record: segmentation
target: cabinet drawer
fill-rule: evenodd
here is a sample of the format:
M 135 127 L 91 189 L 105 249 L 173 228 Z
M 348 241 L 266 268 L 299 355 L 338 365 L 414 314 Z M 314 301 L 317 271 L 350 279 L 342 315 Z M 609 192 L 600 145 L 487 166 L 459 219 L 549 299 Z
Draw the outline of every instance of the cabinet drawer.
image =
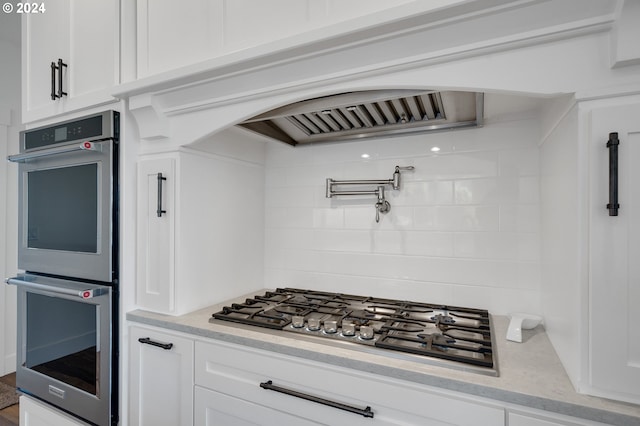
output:
M 27 426 L 88 426 L 88 424 L 82 422 L 62 412 L 51 406 L 45 404 L 28 396 L 22 395 L 20 398 L 19 411 L 20 409 L 20 425 Z M 5 424 L 3 420 L 0 424 Z
M 468 398 L 446 395 L 436 389 L 418 386 L 352 370 L 261 350 L 220 342 L 213 343 L 196 342 L 195 361 L 195 384 L 227 395 L 324 424 L 375 425 L 473 425 L 482 424 L 499 425 L 504 424 L 504 412 L 502 408 L 476 402 Z M 260 384 L 271 380 L 273 385 L 363 410 L 370 407 L 375 419 L 287 394 L 261 388 Z
M 194 426 L 214 426 L 218 425 L 233 426 L 267 425 L 290 426 L 315 426 L 320 424 L 309 421 L 269 408 L 248 401 L 196 386 L 195 393 Z
M 542 412 L 538 410 L 528 409 L 527 412 L 507 412 L 508 426 L 607 426 L 605 424 L 582 419 L 575 418 L 558 414 L 554 414 L 547 412 Z

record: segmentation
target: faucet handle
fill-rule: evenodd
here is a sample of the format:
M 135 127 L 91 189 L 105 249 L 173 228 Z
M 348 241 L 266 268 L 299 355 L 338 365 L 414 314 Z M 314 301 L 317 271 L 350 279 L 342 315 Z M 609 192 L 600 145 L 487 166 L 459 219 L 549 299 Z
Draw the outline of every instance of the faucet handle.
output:
M 392 180 L 391 181 L 392 186 L 394 190 L 399 190 L 400 188 L 400 171 L 402 170 L 407 171 L 411 171 L 415 169 L 415 167 L 413 166 L 400 166 L 396 165 Z

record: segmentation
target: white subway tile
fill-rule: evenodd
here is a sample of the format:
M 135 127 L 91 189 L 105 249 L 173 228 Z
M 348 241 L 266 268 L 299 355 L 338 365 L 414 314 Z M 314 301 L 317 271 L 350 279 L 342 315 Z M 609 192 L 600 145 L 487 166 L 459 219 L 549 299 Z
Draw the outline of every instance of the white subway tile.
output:
M 540 209 L 538 204 L 523 204 L 521 205 L 504 205 L 500 206 L 500 230 L 507 232 L 539 233 L 540 227 Z
M 436 134 L 291 148 L 280 144 L 267 146 L 265 174 L 265 284 L 269 287 L 289 286 L 340 292 L 487 308 L 496 314 L 514 310 L 536 313 L 539 309 L 540 261 L 540 231 L 539 164 L 535 123 L 496 123 L 489 127 Z M 415 171 L 402 171 L 400 191 L 384 188 L 392 209 L 375 222 L 375 195 L 325 198 L 325 179 L 391 179 L 395 165 L 414 165 Z M 429 150 L 434 144 L 442 149 L 437 155 Z M 367 159 L 359 157 L 365 152 L 371 156 Z
M 389 200 L 393 200 L 394 204 L 409 206 L 415 206 L 443 204 L 447 205 L 453 203 L 453 181 L 432 181 L 418 182 L 420 181 L 406 182 L 402 181 L 400 191 L 390 191 L 391 196 Z
M 507 150 L 499 152 L 499 172 L 500 176 L 537 176 L 539 172 L 539 152 L 536 146 L 527 149 Z
M 497 231 L 499 228 L 499 210 L 498 206 L 437 206 L 435 209 L 435 230 L 442 231 Z
M 344 227 L 345 218 L 344 217 L 344 208 L 313 208 L 313 228 L 340 228 Z
M 539 176 L 529 176 L 527 177 L 522 177 L 518 179 L 518 184 L 519 188 L 518 195 L 519 193 L 518 201 L 519 203 L 528 204 L 538 204 L 540 201 L 540 191 Z

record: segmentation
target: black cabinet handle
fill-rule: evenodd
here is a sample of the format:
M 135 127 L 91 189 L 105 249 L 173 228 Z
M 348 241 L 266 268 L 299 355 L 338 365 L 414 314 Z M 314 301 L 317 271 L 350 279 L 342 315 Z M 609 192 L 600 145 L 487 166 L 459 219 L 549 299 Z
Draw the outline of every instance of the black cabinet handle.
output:
M 51 62 L 51 99 L 55 100 L 64 96 L 67 96 L 67 92 L 63 91 L 63 78 L 62 71 L 63 67 L 67 68 L 67 64 L 64 63 L 62 59 L 58 59 L 57 66 L 55 62 Z M 57 93 L 56 90 L 56 71 L 58 72 L 57 87 Z
M 56 70 L 57 68 L 55 63 L 51 61 L 51 99 L 55 101 L 57 97 L 55 89 L 56 83 L 55 79 L 56 75 Z
M 266 382 L 260 383 L 260 387 L 264 389 L 271 390 L 310 401 L 347 411 L 353 413 L 361 415 L 367 418 L 374 418 L 374 413 L 369 406 L 363 409 L 326 399 L 289 389 L 274 385 L 271 380 Z
M 67 94 L 68 93 L 63 91 L 63 73 L 62 71 L 63 67 L 67 68 L 67 65 L 63 63 L 62 59 L 58 59 L 58 92 L 57 97 L 60 98 L 67 95 Z
M 606 146 L 609 150 L 609 202 L 606 207 L 609 211 L 609 216 L 618 216 L 618 210 L 620 206 L 618 202 L 618 147 L 620 143 L 618 137 L 618 132 L 609 133 L 609 139 Z
M 163 187 L 162 181 L 166 181 L 166 177 L 163 177 L 162 173 L 158 173 L 157 176 L 157 186 L 158 190 L 157 197 L 157 217 L 162 217 L 162 214 L 167 212 L 166 211 L 162 209 L 162 185 Z
M 148 338 L 139 338 L 138 341 L 143 344 L 146 344 L 158 347 L 167 350 L 171 350 L 173 346 L 173 343 L 162 343 L 154 341 L 147 337 Z

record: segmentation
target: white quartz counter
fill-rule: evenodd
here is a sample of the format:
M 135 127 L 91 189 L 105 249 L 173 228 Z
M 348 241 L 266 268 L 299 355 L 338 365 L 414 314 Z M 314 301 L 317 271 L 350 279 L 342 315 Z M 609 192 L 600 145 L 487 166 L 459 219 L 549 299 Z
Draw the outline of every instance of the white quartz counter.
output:
M 523 330 L 523 343 L 509 342 L 505 338 L 508 321 L 507 317 L 493 316 L 493 320 L 499 376 L 496 377 L 405 360 L 387 356 L 353 351 L 346 347 L 336 347 L 310 341 L 301 341 L 295 333 L 268 333 L 259 328 L 243 329 L 223 322 L 209 323 L 210 315 L 221 310 L 224 303 L 177 317 L 137 310 L 127 314 L 128 321 L 155 326 L 192 335 L 196 337 L 214 339 L 243 345 L 394 378 L 548 411 L 610 424 L 623 426 L 640 425 L 640 406 L 580 394 L 576 393 L 542 326 L 530 331 Z

